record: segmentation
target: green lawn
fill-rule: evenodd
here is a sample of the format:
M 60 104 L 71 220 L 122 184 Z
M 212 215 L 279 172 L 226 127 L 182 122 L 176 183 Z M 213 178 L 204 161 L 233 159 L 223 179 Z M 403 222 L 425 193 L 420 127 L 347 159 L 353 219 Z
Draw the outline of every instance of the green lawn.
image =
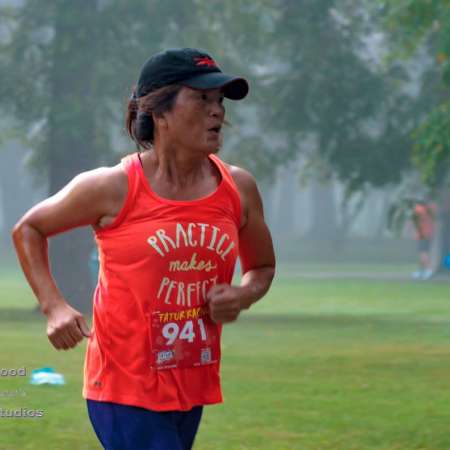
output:
M 224 328 L 222 379 L 225 404 L 207 407 L 194 450 L 274 449 L 282 450 L 447 449 L 450 445 L 450 283 L 432 283 L 296 279 L 291 272 L 289 276 L 280 275 L 269 295 L 232 325 Z M 0 450 L 32 449 L 61 450 L 100 449 L 88 420 L 81 391 L 84 345 L 69 352 L 55 352 L 46 340 L 44 319 L 28 312 L 34 301 L 22 278 L 11 272 L 4 272 L 1 276 L 0 319 L 2 345 L 0 367 L 27 367 L 29 371 L 35 367 L 51 366 L 66 375 L 67 385 L 63 387 L 34 387 L 22 378 L 0 377 L 0 392 L 21 388 L 27 395 L 13 398 L 0 397 L 0 408 L 44 409 L 44 417 L 33 419 L 0 418 Z

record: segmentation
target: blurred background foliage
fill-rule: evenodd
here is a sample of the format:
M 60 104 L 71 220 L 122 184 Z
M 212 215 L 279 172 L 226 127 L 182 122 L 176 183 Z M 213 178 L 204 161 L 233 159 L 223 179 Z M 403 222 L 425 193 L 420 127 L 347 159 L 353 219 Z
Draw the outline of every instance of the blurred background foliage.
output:
M 0 110 L 0 143 L 19 141 L 18 151 L 27 152 L 28 163 L 34 172 L 37 185 L 46 186 L 48 194 L 53 194 L 79 172 L 103 165 L 116 164 L 120 156 L 134 150 L 124 131 L 124 117 L 127 101 L 142 65 L 150 55 L 165 48 L 185 46 L 203 48 L 212 54 L 224 71 L 248 77 L 252 94 L 241 104 L 227 104 L 231 124 L 224 152 L 228 161 L 244 166 L 254 173 L 264 186 L 273 182 L 280 168 L 301 161 L 298 177 L 304 184 L 338 179 L 345 191 L 344 200 L 358 196 L 360 204 L 368 189 L 397 186 L 417 172 L 422 178 L 421 190 L 429 190 L 442 206 L 444 226 L 441 253 L 449 249 L 448 184 L 450 152 L 449 99 L 450 71 L 450 4 L 448 0 L 233 0 L 128 0 L 90 0 L 82 3 L 69 0 L 3 0 L 0 4 Z M 79 240 L 63 236 L 56 238 L 52 248 L 56 277 L 86 310 L 90 301 L 86 293 L 86 261 L 92 246 L 90 236 L 81 230 Z M 5 193 L 16 181 L 8 179 L 8 165 L 4 163 L 2 175 Z M 311 228 L 317 232 L 333 222 L 322 215 Z M 324 193 L 317 187 L 316 204 L 327 205 Z M 69 258 L 74 268 L 68 277 L 62 268 Z M 400 197 L 398 207 L 408 204 Z

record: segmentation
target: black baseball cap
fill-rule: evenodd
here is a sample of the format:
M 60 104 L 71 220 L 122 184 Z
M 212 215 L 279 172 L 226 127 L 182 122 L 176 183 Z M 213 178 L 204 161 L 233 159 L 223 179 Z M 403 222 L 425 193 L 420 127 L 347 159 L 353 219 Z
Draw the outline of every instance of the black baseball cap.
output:
M 191 48 L 174 48 L 156 54 L 147 60 L 141 70 L 136 89 L 135 96 L 139 98 L 155 90 L 170 84 L 178 84 L 196 89 L 206 89 L 223 88 L 224 96 L 230 99 L 237 100 L 242 99 L 247 95 L 249 88 L 248 83 L 245 78 L 232 76 L 223 73 L 216 63 L 206 52 Z

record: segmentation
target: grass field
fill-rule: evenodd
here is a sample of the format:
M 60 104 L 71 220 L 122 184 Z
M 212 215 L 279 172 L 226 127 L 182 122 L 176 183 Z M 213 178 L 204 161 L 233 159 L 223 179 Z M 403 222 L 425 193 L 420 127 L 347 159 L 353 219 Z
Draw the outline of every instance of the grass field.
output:
M 394 281 L 332 280 L 299 279 L 293 269 L 279 276 L 268 296 L 224 330 L 222 375 L 225 404 L 206 408 L 194 450 L 235 450 L 254 449 L 281 450 L 450 449 L 450 283 L 419 283 Z M 68 384 L 64 387 L 32 386 L 22 377 L 0 377 L 0 408 L 44 409 L 44 417 L 32 419 L 0 418 L 0 449 L 78 450 L 100 448 L 89 423 L 81 392 L 84 345 L 69 352 L 55 352 L 46 340 L 44 319 L 29 312 L 34 301 L 22 278 L 11 271 L 3 271 L 0 280 L 1 368 L 27 367 L 30 373 L 33 368 L 51 366 L 65 375 Z M 24 395 L 9 397 L 4 394 L 19 388 Z

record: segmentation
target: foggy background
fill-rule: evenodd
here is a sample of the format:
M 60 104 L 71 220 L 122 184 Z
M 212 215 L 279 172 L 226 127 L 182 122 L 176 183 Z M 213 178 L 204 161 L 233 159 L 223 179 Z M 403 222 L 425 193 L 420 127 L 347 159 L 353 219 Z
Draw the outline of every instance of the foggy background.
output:
M 254 173 L 264 200 L 266 218 L 274 237 L 280 276 L 285 272 L 301 274 L 305 271 L 352 271 L 400 273 L 407 278 L 418 260 L 407 201 L 429 195 L 438 205 L 438 229 L 433 242 L 433 265 L 444 276 L 448 272 L 441 260 L 449 251 L 449 95 L 450 73 L 448 58 L 450 27 L 445 1 L 428 3 L 424 12 L 420 2 L 407 13 L 397 8 L 403 1 L 327 0 L 222 1 L 208 0 L 121 1 L 115 0 L 0 1 L 0 112 L 0 268 L 18 268 L 9 238 L 12 226 L 28 208 L 61 188 L 78 173 L 104 165 L 117 165 L 121 157 L 136 150 L 125 132 L 124 119 L 127 101 L 144 61 L 155 52 L 171 47 L 197 47 L 210 53 L 224 72 L 247 77 L 251 93 L 243 102 L 225 102 L 230 127 L 225 130 L 225 143 L 220 155 L 225 161 L 242 166 Z M 53 273 L 70 303 L 85 311 L 90 309 L 92 284 L 89 272 L 89 260 L 93 246 L 92 231 L 83 228 L 51 239 L 50 246 Z M 400 219 L 388 226 L 389 211 Z

